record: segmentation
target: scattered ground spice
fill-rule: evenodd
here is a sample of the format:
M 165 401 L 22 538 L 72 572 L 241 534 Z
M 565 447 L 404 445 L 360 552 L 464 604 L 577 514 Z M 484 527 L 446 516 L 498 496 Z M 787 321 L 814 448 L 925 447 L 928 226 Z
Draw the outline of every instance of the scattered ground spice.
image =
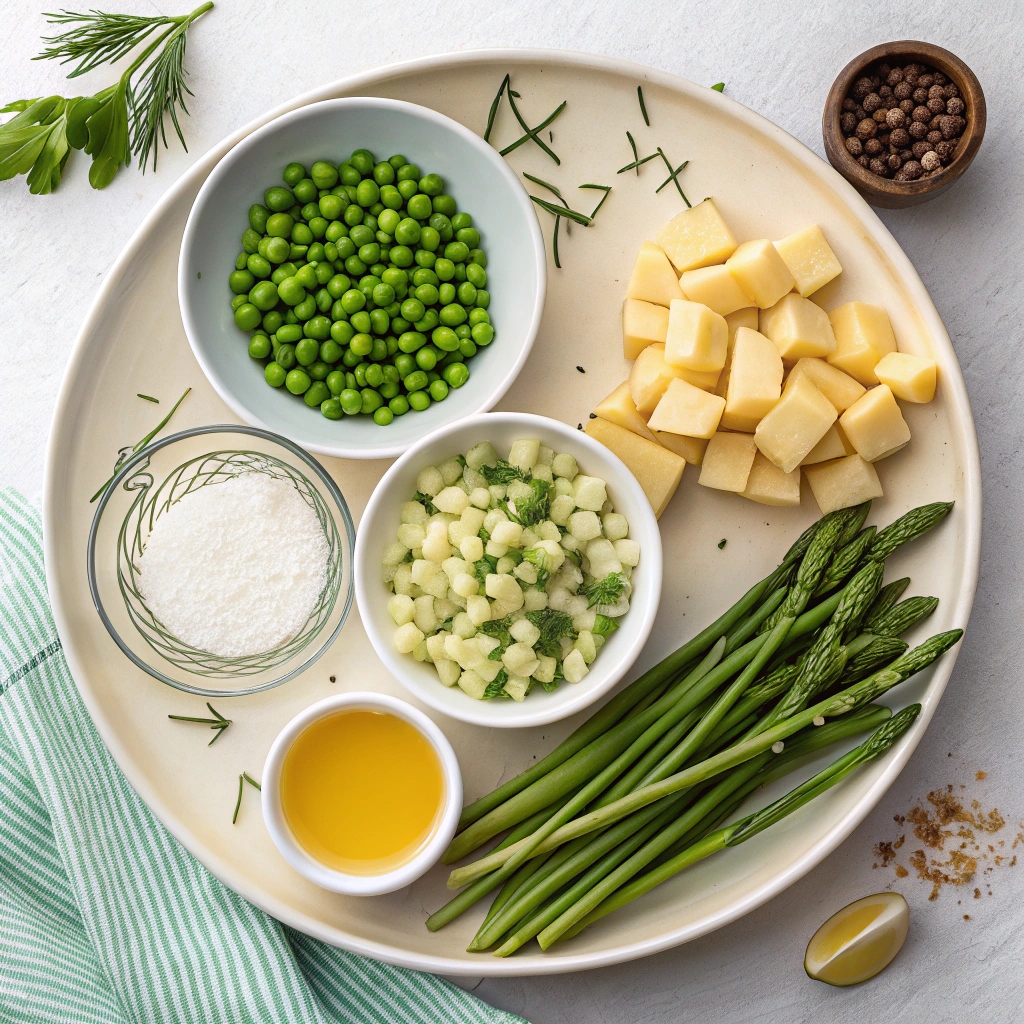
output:
M 874 847 L 874 868 L 892 868 L 897 879 L 907 878 L 911 873 L 931 886 L 929 900 L 936 900 L 945 885 L 966 886 L 976 881 L 976 876 L 990 874 L 996 867 L 1016 867 L 1016 854 L 1009 858 L 996 850 L 1006 848 L 1007 839 L 987 841 L 1005 828 L 1008 822 L 997 807 L 986 811 L 979 800 L 966 798 L 951 785 L 928 793 L 926 799 L 903 814 L 894 815 L 894 820 L 901 829 L 910 829 L 894 839 L 879 841 Z M 1024 843 L 1024 822 L 1010 844 L 1011 851 Z M 901 864 L 899 852 L 909 838 L 913 846 Z M 974 886 L 974 899 L 981 899 L 982 887 Z M 974 779 L 981 781 L 987 778 L 987 772 L 978 771 Z M 991 885 L 984 883 L 988 896 L 992 895 Z

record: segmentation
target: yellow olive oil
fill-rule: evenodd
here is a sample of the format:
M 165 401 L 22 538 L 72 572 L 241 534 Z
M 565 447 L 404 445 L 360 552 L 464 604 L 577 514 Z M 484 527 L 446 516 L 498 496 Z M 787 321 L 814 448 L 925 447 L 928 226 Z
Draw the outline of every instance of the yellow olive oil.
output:
M 392 871 L 414 857 L 436 829 L 445 800 L 445 782 L 438 753 L 418 729 L 399 717 L 373 710 L 340 711 L 314 722 L 297 737 L 283 760 L 280 788 L 281 806 L 292 833 L 311 857 L 331 868 L 352 874 L 369 875 Z

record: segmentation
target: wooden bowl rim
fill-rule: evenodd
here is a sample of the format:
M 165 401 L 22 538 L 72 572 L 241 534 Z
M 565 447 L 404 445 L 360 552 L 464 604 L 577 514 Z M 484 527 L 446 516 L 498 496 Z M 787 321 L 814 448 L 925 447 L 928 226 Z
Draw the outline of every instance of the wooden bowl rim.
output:
M 830 163 L 862 192 L 882 196 L 905 198 L 920 196 L 945 188 L 959 178 L 971 163 L 981 144 L 986 127 L 987 113 L 983 90 L 972 70 L 953 53 L 937 45 L 917 40 L 900 40 L 873 46 L 849 61 L 836 78 L 827 96 L 822 121 L 823 140 Z M 859 74 L 870 66 L 887 58 L 917 60 L 935 67 L 955 82 L 966 105 L 966 143 L 957 150 L 953 160 L 941 173 L 908 182 L 898 182 L 875 174 L 862 166 L 847 151 L 839 123 L 842 103 Z

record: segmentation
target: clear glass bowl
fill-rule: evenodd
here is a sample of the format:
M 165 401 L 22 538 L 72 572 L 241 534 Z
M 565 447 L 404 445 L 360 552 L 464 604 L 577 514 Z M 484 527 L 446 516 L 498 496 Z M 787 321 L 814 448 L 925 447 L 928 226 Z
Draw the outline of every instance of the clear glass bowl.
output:
M 127 461 L 100 498 L 88 539 L 87 572 L 93 603 L 109 634 L 128 658 L 150 675 L 178 689 L 206 697 L 223 697 L 255 693 L 283 684 L 305 670 L 327 650 L 345 624 L 353 599 L 352 563 L 355 531 L 351 515 L 341 491 L 321 464 L 290 440 L 260 428 L 225 424 L 188 429 L 152 443 Z M 184 495 L 251 472 L 261 472 L 289 482 L 316 513 L 329 544 L 328 578 L 312 613 L 298 632 L 273 649 L 251 656 L 221 657 L 189 645 L 173 635 L 148 608 L 140 588 L 138 560 L 156 520 Z

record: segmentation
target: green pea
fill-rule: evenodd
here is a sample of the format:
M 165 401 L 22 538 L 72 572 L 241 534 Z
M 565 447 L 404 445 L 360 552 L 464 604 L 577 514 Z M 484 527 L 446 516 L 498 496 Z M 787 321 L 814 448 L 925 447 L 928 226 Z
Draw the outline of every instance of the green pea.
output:
M 261 256 L 257 252 L 253 252 L 247 259 L 246 267 L 248 271 L 256 280 L 264 280 L 270 277 L 273 269 L 268 260 Z
M 321 403 L 320 410 L 323 416 L 331 420 L 337 420 L 342 418 L 343 412 L 340 402 L 336 397 L 331 397 Z
M 278 286 L 278 291 L 280 300 L 289 306 L 295 306 L 302 302 L 306 297 L 307 293 L 301 282 L 296 275 L 282 280 Z
M 409 330 L 411 326 L 410 322 L 400 316 L 391 316 L 391 331 L 397 336 Z M 396 304 L 392 304 L 392 309 Z M 398 311 L 400 314 L 400 304 Z M 389 316 L 391 315 L 389 310 Z
M 325 286 L 336 276 L 332 266 L 326 261 L 318 262 L 315 268 L 315 274 L 317 282 L 320 286 Z
M 360 207 L 367 208 L 378 202 L 380 193 L 379 186 L 371 179 L 363 179 L 357 187 L 356 201 Z
M 346 388 L 339 395 L 339 401 L 343 411 L 347 415 L 356 415 L 360 413 L 362 408 L 362 398 L 358 390 Z
M 288 259 L 305 262 L 305 258 L 308 251 L 308 246 L 304 244 L 298 244 L 293 242 L 289 244 Z
M 477 351 L 477 345 L 470 339 L 460 339 L 459 348 L 459 352 L 467 359 L 475 355 Z
M 373 289 L 372 296 L 373 302 L 380 307 L 385 307 L 390 305 L 395 299 L 395 290 L 392 285 L 382 281 L 382 283 L 375 285 Z
M 490 295 L 487 290 L 478 288 L 476 302 L 477 307 L 484 309 L 488 308 L 490 301 Z
M 407 375 L 403 380 L 403 384 L 408 392 L 414 392 L 426 388 L 429 382 L 425 371 L 418 369 Z
M 410 279 L 413 289 L 424 284 L 431 284 L 436 285 L 439 283 L 436 275 L 431 268 L 418 267 L 412 274 Z
M 257 253 L 261 239 L 261 234 L 251 228 L 247 228 L 242 236 L 241 242 L 244 253 L 249 254 Z
M 425 312 L 423 317 L 414 324 L 416 330 L 425 334 L 431 332 L 438 326 L 439 318 L 437 310 L 433 308 L 428 308 Z
M 466 265 L 466 280 L 476 288 L 481 288 L 485 286 L 487 281 L 487 275 L 485 270 L 477 264 L 471 262 Z
M 383 406 L 384 401 L 380 394 L 374 389 L 368 387 L 361 390 L 361 412 L 367 416 L 374 413 Z
M 362 225 L 363 215 L 363 210 L 358 204 L 354 203 L 347 206 L 342 216 L 344 223 L 350 228 Z
M 387 333 L 390 327 L 390 318 L 385 310 L 377 308 L 370 312 L 371 331 L 377 335 L 383 335 Z
M 349 158 L 349 163 L 364 177 L 371 174 L 376 162 L 371 152 L 367 149 L 356 149 Z
M 378 228 L 394 237 L 396 229 L 401 222 L 401 216 L 396 210 L 387 208 L 378 216 Z
M 355 254 L 357 248 L 351 238 L 346 236 L 339 239 L 336 246 L 339 260 L 343 261 Z
M 312 381 L 306 372 L 298 367 L 288 372 L 285 382 L 285 385 L 289 392 L 295 395 L 299 395 L 303 394 L 310 388 Z
M 234 294 L 247 294 L 252 288 L 255 282 L 255 277 L 248 269 L 240 269 L 232 272 L 229 276 L 229 287 Z
M 316 201 L 318 192 L 316 185 L 310 178 L 306 177 L 291 187 L 296 201 L 300 204 L 304 205 Z
M 452 280 L 455 275 L 455 264 L 450 260 L 444 257 L 436 259 L 433 269 L 440 282 L 446 282 Z
M 251 357 L 255 359 L 262 359 L 267 357 L 273 348 L 270 339 L 266 335 L 260 334 L 256 334 L 250 339 L 248 347 L 248 352 Z
M 393 421 L 394 415 L 391 409 L 386 406 L 380 406 L 373 413 L 373 419 L 376 424 L 382 426 L 388 425 Z
M 396 176 L 399 181 L 412 181 L 417 182 L 421 175 L 420 167 L 412 163 L 406 163 L 396 168 L 397 172 Z
M 390 259 L 397 267 L 402 268 L 412 265 L 414 258 L 412 249 L 403 245 L 393 246 L 390 252 Z
M 289 259 L 291 252 L 291 247 L 289 243 L 285 238 L 277 237 L 271 237 L 266 240 L 265 248 L 260 252 L 271 264 L 280 264 L 285 262 Z
M 235 263 L 235 270 L 245 270 L 247 267 L 248 253 L 243 250 L 236 258 Z
M 357 333 L 369 333 L 371 329 L 371 320 L 368 312 L 364 310 L 358 311 L 351 314 L 349 321 L 353 329 Z
M 405 396 L 401 395 L 396 395 L 389 400 L 388 407 L 395 416 L 399 416 L 403 415 L 409 411 L 409 403 Z
M 380 262 L 374 264 L 369 268 L 371 273 L 380 281 L 382 275 L 387 268 L 387 264 Z
M 457 207 L 455 200 L 452 196 L 445 194 L 439 194 L 432 197 L 432 206 L 435 213 L 439 213 L 445 215 L 449 218 L 455 214 Z
M 347 368 L 352 368 L 359 362 L 361 357 L 356 353 L 351 350 L 351 347 L 345 349 L 342 359 L 343 365 Z
M 319 216 L 319 206 L 317 201 L 308 201 L 302 207 L 298 219 L 309 221 L 314 217 Z
M 314 382 L 324 382 L 331 371 L 331 366 L 319 359 L 308 367 L 307 371 Z
M 431 405 L 431 401 L 428 390 L 421 390 L 409 394 L 407 399 L 412 410 L 417 411 L 425 411 Z
M 471 329 L 468 323 L 464 323 L 458 326 L 454 329 L 457 337 L 461 340 L 466 339 L 471 337 Z
M 396 383 L 400 381 L 400 375 L 397 369 L 393 363 L 386 363 L 382 365 L 382 369 L 385 384 Z M 397 339 L 394 339 L 396 344 L 395 351 L 397 353 Z M 385 341 L 392 341 L 390 338 Z
M 365 362 L 361 362 L 354 367 L 353 373 L 356 381 L 357 387 L 361 389 L 366 387 L 365 374 L 369 364 Z
M 317 408 L 325 401 L 331 397 L 328 387 L 323 381 L 313 381 L 304 392 L 303 397 L 305 404 L 311 408 Z M 291 374 L 302 372 L 295 370 Z
M 295 346 L 295 355 L 297 363 L 301 366 L 308 366 L 315 362 L 319 354 L 319 345 L 314 339 L 308 338 L 302 338 Z
M 410 217 L 420 220 L 426 221 L 431 217 L 432 209 L 430 198 L 422 193 L 417 193 L 408 199 L 407 204 L 407 209 Z
M 420 192 L 432 197 L 442 195 L 444 188 L 444 183 L 440 176 L 435 173 L 428 173 L 419 180 L 419 186 Z
M 434 213 L 429 220 L 429 225 L 437 231 L 441 242 L 447 243 L 452 239 L 454 234 L 451 222 L 446 215 L 439 213 Z
M 425 306 L 434 306 L 438 301 L 439 295 L 438 288 L 433 284 L 429 283 L 425 283 L 420 285 L 416 288 L 414 293 L 416 298 Z
M 440 245 L 441 241 L 438 231 L 433 227 L 428 224 L 420 229 L 419 244 L 421 251 L 428 252 L 433 255 Z
M 280 212 L 290 209 L 295 203 L 295 199 L 294 195 L 290 189 L 278 186 L 274 186 L 267 190 L 264 197 L 264 204 L 271 212 Z
M 415 353 L 415 359 L 418 367 L 423 370 L 428 371 L 433 370 L 436 365 L 438 357 L 437 350 L 428 345 L 421 348 Z
M 448 397 L 449 391 L 449 386 L 443 379 L 432 381 L 429 386 L 429 393 L 432 399 L 439 402 L 444 400 Z
M 310 176 L 318 189 L 331 189 L 338 183 L 339 176 L 337 169 L 332 165 L 324 161 L 317 161 L 312 166 L 310 170 Z
M 353 225 L 349 232 L 350 239 L 357 248 L 373 241 L 374 237 L 373 231 L 363 224 Z
M 495 332 L 493 327 L 488 323 L 479 323 L 472 327 L 472 338 L 476 345 L 484 347 L 490 344 L 493 340 Z
M 376 263 L 380 255 L 380 244 L 374 241 L 361 246 L 358 251 L 358 256 L 361 261 L 368 266 Z
M 469 248 L 465 243 L 457 241 L 453 241 L 446 244 L 444 254 L 446 258 L 451 260 L 456 264 L 462 263 L 468 258 Z
M 310 245 L 314 240 L 314 236 L 310 227 L 306 224 L 300 222 L 295 224 L 291 229 L 291 238 L 292 242 L 298 245 Z
M 320 216 L 316 216 L 308 221 L 308 228 L 314 239 L 322 239 L 325 237 L 327 228 L 329 224 L 328 220 Z
M 257 203 L 249 207 L 248 216 L 249 223 L 251 228 L 260 234 L 265 232 L 266 223 L 271 211 L 261 204 Z
M 441 284 L 438 290 L 439 294 L 439 301 L 444 307 L 454 302 L 457 296 L 457 291 L 455 286 L 450 283 L 446 282 Z
M 335 219 L 330 222 L 325 232 L 325 237 L 329 243 L 335 243 L 346 236 L 348 229 L 341 220 Z M 328 250 L 328 258 L 337 259 L 337 253 L 331 258 Z
M 274 361 L 267 364 L 264 371 L 265 381 L 271 386 L 277 388 L 281 387 L 285 383 L 286 375 L 286 370 L 278 363 Z
M 261 314 L 259 309 L 253 304 L 247 301 L 240 304 L 234 311 L 234 319 L 236 324 L 240 329 L 248 331 L 257 328 L 261 322 Z
M 351 325 L 348 321 L 338 320 L 332 323 L 330 331 L 331 339 L 343 347 L 349 344 L 355 332 Z
M 474 327 L 479 324 L 490 324 L 490 317 L 488 311 L 478 307 L 470 310 L 468 321 L 470 327 Z
M 302 164 L 295 162 L 290 162 L 283 170 L 282 177 L 286 184 L 293 187 L 299 181 L 306 176 L 306 170 Z
M 345 374 L 345 388 L 356 390 L 357 388 L 357 381 L 354 373 L 348 370 Z
M 469 371 L 464 363 L 454 363 L 445 368 L 442 375 L 445 382 L 452 388 L 459 388 L 463 386 L 469 378 Z
M 367 356 L 372 352 L 373 344 L 373 337 L 367 333 L 356 333 L 351 340 L 349 344 L 349 348 L 351 352 L 360 357 Z
M 340 370 L 334 370 L 328 376 L 325 381 L 331 393 L 335 397 L 339 395 L 346 385 L 346 376 L 344 372 Z
M 343 185 L 348 185 L 357 186 L 362 177 L 359 171 L 349 162 L 345 162 L 339 165 L 339 176 Z
M 393 183 L 395 179 L 395 168 L 387 161 L 377 163 L 373 168 L 372 173 L 375 182 L 380 186 Z
M 431 340 L 436 347 L 445 352 L 452 352 L 459 348 L 459 339 L 455 333 L 451 328 L 442 326 L 435 329 L 432 333 Z
M 472 307 L 475 303 L 477 291 L 476 287 L 470 282 L 466 280 L 459 285 L 457 290 L 458 300 L 464 307 Z
M 303 330 L 301 326 L 297 325 L 286 325 L 281 326 L 277 332 L 277 337 L 279 342 L 292 344 L 299 341 L 303 336 Z
M 356 255 L 351 255 L 345 261 L 345 266 L 346 270 L 350 275 L 358 277 L 365 273 L 367 269 L 366 264 Z
M 473 225 L 473 219 L 471 215 L 465 212 L 460 212 L 453 215 L 451 218 L 452 227 L 454 231 L 458 231 L 462 229 L 471 228 Z
M 326 284 L 328 291 L 334 299 L 340 299 L 351 286 L 351 280 L 346 275 L 340 274 L 333 274 Z
M 278 299 L 278 289 L 271 281 L 261 281 L 254 285 L 249 294 L 249 302 L 262 312 L 268 312 L 276 306 Z
M 272 310 L 264 314 L 262 322 L 263 329 L 269 334 L 274 334 L 284 323 L 284 319 L 281 313 L 277 310 Z
M 367 385 L 376 388 L 384 383 L 383 369 L 378 363 L 374 362 L 369 366 L 365 372 L 365 378 Z
M 306 337 L 322 341 L 328 339 L 330 332 L 331 322 L 325 315 L 317 315 L 312 318 L 304 325 L 303 332 Z
M 307 294 L 306 298 L 295 306 L 294 305 L 293 309 L 297 318 L 302 321 L 306 321 L 315 315 L 317 311 L 315 296 Z
M 342 198 L 333 194 L 329 194 L 322 197 L 318 203 L 319 214 L 329 222 L 335 222 L 342 216 L 346 204 Z
M 293 309 L 289 308 L 284 311 L 284 324 L 298 324 L 299 321 Z
M 315 298 L 316 306 L 321 314 L 325 314 L 329 313 L 333 305 L 333 300 L 326 288 L 320 288 L 315 293 Z
M 417 368 L 414 356 L 408 353 L 402 351 L 394 356 L 394 365 L 399 374 L 401 379 L 414 372 Z
M 403 333 L 398 340 L 398 346 L 400 351 L 406 353 L 413 353 L 427 343 L 427 339 L 423 334 L 417 331 L 409 331 Z
M 420 240 L 421 234 L 421 228 L 418 222 L 411 217 L 407 217 L 399 222 L 395 230 L 395 239 L 400 245 L 409 246 L 414 246 Z
M 290 262 L 281 264 L 276 267 L 274 267 L 270 278 L 275 284 L 280 285 L 285 278 L 292 277 L 296 273 L 297 267 Z
M 417 321 L 424 315 L 425 309 L 424 303 L 417 298 L 409 297 L 401 305 L 401 314 L 404 319 L 411 321 Z
M 405 203 L 411 198 L 418 193 L 418 182 L 411 179 L 398 181 L 396 187 Z
M 404 205 L 404 198 L 398 188 L 392 185 L 383 185 L 380 190 L 380 202 L 386 208 L 393 211 L 399 211 Z

